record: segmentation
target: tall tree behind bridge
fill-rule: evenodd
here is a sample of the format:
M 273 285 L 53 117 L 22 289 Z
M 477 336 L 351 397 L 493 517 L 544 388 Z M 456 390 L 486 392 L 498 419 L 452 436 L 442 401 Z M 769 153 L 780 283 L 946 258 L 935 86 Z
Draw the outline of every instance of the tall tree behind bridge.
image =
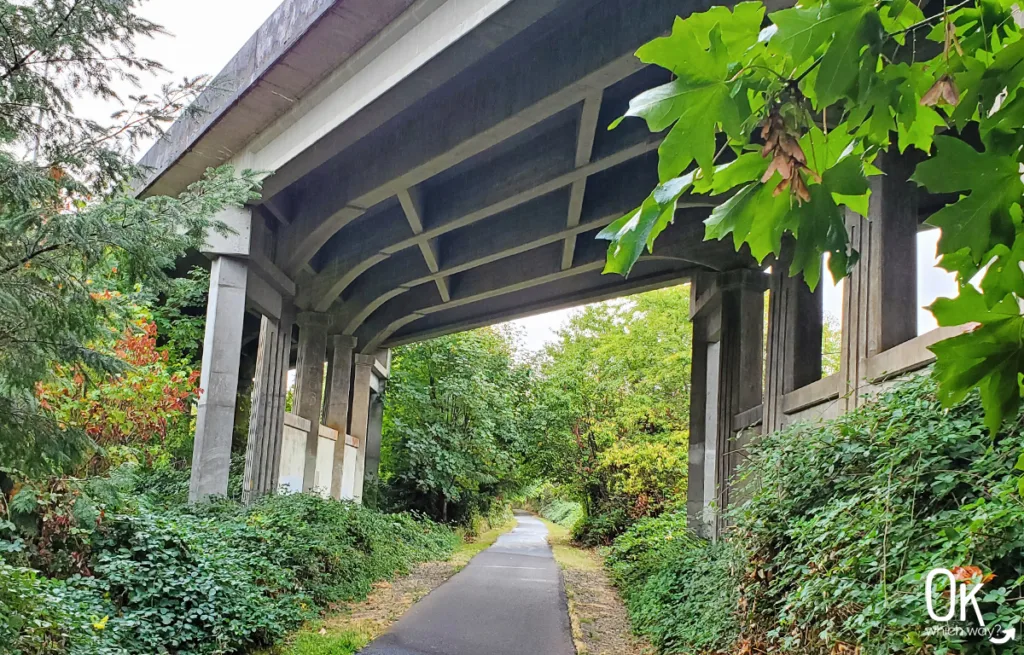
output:
M 385 407 L 381 467 L 385 498 L 405 509 L 418 509 L 441 521 L 465 521 L 475 513 L 486 514 L 495 498 L 517 490 L 521 484 L 520 467 L 526 453 L 524 420 L 530 401 L 531 371 L 526 363 L 516 361 L 512 334 L 489 328 L 452 335 L 400 348 L 394 351 Z
M 637 517 L 655 514 L 685 497 L 686 455 L 688 437 L 691 330 L 689 319 L 689 287 L 683 286 L 638 295 L 628 299 L 588 306 L 559 333 L 559 340 L 545 351 L 536 399 L 535 418 L 539 437 L 531 452 L 530 462 L 538 476 L 560 484 L 584 505 L 590 519 L 607 519 L 608 537 Z
M 84 434 L 66 428 L 40 408 L 32 391 L 57 362 L 69 368 L 83 363 L 92 371 L 109 371 L 120 364 L 90 347 L 99 338 L 124 329 L 119 303 L 111 289 L 132 290 L 139 281 L 157 285 L 176 258 L 203 241 L 215 213 L 228 204 L 239 204 L 251 198 L 258 185 L 252 172 L 237 178 L 229 167 L 213 170 L 177 198 L 161 197 L 135 198 L 127 185 L 142 172 L 133 164 L 140 144 L 156 137 L 202 90 L 205 79 L 188 79 L 153 96 L 136 93 L 146 75 L 164 70 L 159 63 L 137 56 L 134 43 L 162 31 L 160 27 L 136 15 L 139 0 L 35 0 L 31 2 L 0 1 L 0 463 L 33 475 L 59 471 L 91 446 Z M 81 107 L 105 103 L 116 110 L 107 120 L 98 121 L 82 115 Z

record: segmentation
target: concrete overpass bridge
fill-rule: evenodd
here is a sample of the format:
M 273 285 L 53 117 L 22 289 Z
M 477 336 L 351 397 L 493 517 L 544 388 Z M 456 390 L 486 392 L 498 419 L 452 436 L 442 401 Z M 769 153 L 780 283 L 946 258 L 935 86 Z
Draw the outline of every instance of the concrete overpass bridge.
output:
M 861 387 L 860 361 L 910 339 L 914 303 L 881 304 L 883 294 L 913 294 L 895 253 L 911 240 L 920 219 L 916 194 L 879 189 L 873 209 L 887 220 L 863 231 L 863 282 L 849 283 L 850 361 L 841 378 L 821 380 L 821 301 L 803 286 L 759 270 L 728 242 L 703 242 L 703 221 L 716 201 L 702 198 L 679 207 L 674 224 L 628 278 L 601 275 L 607 243 L 594 240 L 598 230 L 639 204 L 657 181 L 657 135 L 650 135 L 641 121 L 628 121 L 610 133 L 606 128 L 638 92 L 668 80 L 665 71 L 645 67 L 631 55 L 639 45 L 667 31 L 676 15 L 706 8 L 701 2 L 660 0 L 285 0 L 197 101 L 203 112 L 178 121 L 142 161 L 150 170 L 145 193 L 177 193 L 209 167 L 225 163 L 272 172 L 258 204 L 220 216 L 235 234 L 212 237 L 206 248 L 212 272 L 191 491 L 192 500 L 225 493 L 245 312 L 260 317 L 245 483 L 250 498 L 286 482 L 298 490 L 324 489 L 334 496 L 361 499 L 364 472 L 373 472 L 379 451 L 379 394 L 386 380 L 390 347 L 540 312 L 693 280 L 695 332 L 691 461 L 691 510 L 703 518 L 728 499 L 728 478 L 735 462 L 732 440 L 746 428 L 777 425 L 815 404 L 786 397 L 811 384 L 825 403 Z M 284 412 L 284 395 L 294 352 L 296 384 L 292 414 Z M 767 351 L 764 345 L 764 292 L 771 285 L 774 299 Z M 766 386 L 760 373 L 767 355 Z

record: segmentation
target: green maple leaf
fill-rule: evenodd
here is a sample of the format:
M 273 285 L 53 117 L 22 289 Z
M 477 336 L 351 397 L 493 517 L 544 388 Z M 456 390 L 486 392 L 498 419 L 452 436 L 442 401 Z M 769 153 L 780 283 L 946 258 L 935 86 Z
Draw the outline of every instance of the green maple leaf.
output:
M 847 34 L 856 31 L 868 11 L 872 9 L 872 3 L 868 0 L 839 0 L 815 6 L 800 6 L 771 13 L 770 19 L 777 27 L 777 31 L 771 39 L 770 46 L 774 51 L 791 58 L 793 65 L 798 68 L 820 52 L 836 34 Z M 859 58 L 855 58 L 853 65 L 859 67 Z
M 757 37 L 764 15 L 764 6 L 759 2 L 743 2 L 736 5 L 732 11 L 723 6 L 716 6 L 704 12 L 693 14 L 685 19 L 677 17 L 673 25 L 672 33 L 668 36 L 655 39 L 638 49 L 636 56 L 645 63 L 661 66 L 680 76 L 688 74 L 693 66 L 707 59 L 706 51 L 711 47 L 710 33 L 717 27 L 719 31 L 721 44 L 729 58 L 735 60 L 757 42 Z
M 740 3 L 733 11 L 720 7 L 676 21 L 671 35 L 653 41 L 637 50 L 637 56 L 642 62 L 658 65 L 673 72 L 677 79 L 643 93 L 632 99 L 624 117 L 643 117 L 651 131 L 658 132 L 674 125 L 659 148 L 659 177 L 664 182 L 677 176 L 695 161 L 705 170 L 710 170 L 715 152 L 715 135 L 719 125 L 739 137 L 743 122 L 751 112 L 744 82 L 731 80 L 731 66 L 748 55 L 747 51 L 757 42 L 758 27 L 763 17 L 763 7 L 756 3 Z M 618 125 L 622 118 L 611 124 L 610 129 Z
M 934 193 L 971 192 L 956 202 L 946 206 L 931 216 L 926 222 L 942 229 L 938 247 L 940 252 L 952 252 L 968 248 L 976 262 L 999 240 L 994 240 L 993 233 L 1005 233 L 1010 220 L 1008 208 L 1024 194 L 1024 184 L 1020 180 L 1019 165 L 1014 158 L 977 151 L 960 139 L 940 135 L 935 137 L 937 154 L 918 165 L 911 179 Z
M 1005 416 L 1015 414 L 1019 407 L 1022 393 L 1019 377 L 1024 370 L 1024 319 L 1014 296 L 1006 296 L 992 307 L 978 290 L 968 284 L 961 287 L 959 295 L 955 298 L 940 298 L 929 307 L 940 326 L 952 326 L 975 322 L 981 324 L 969 332 L 941 341 L 928 348 L 936 354 L 935 374 L 939 384 L 939 398 L 947 406 L 952 406 L 964 399 L 969 392 L 978 387 L 980 391 L 985 412 L 986 425 L 993 434 L 998 430 Z
M 971 331 L 939 342 L 929 347 L 936 356 L 935 375 L 939 383 L 939 397 L 945 406 L 952 406 L 962 401 L 973 388 L 980 389 L 985 415 L 985 423 L 993 435 L 997 432 L 1005 416 L 1014 415 L 1020 406 L 1021 396 L 1020 378 L 1024 367 L 1024 318 L 1019 313 L 1014 316 L 987 322 Z
M 596 238 L 611 241 L 608 249 L 606 265 L 602 273 L 617 273 L 626 276 L 646 247 L 652 252 L 655 239 L 672 222 L 679 197 L 693 185 L 696 170 L 685 175 L 661 184 L 646 198 L 641 206 L 613 222 L 599 233 Z
M 836 22 L 837 28 L 833 40 L 823 55 L 814 86 L 815 101 L 818 108 L 826 107 L 845 97 L 858 79 L 862 67 L 873 68 L 878 55 L 872 51 L 880 44 L 882 31 L 878 14 L 873 5 L 854 2 L 847 8 L 837 9 L 837 16 L 843 20 Z M 869 50 L 862 55 L 865 48 Z

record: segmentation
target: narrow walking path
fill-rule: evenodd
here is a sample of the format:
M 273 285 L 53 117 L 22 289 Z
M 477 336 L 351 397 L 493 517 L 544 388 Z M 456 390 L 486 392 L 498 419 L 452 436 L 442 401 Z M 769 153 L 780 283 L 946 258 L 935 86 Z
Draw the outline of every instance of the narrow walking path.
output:
M 385 634 L 361 651 L 361 655 L 575 655 L 560 572 L 546 539 L 548 530 L 541 521 L 526 513 L 516 512 L 517 527 L 497 540 L 495 545 L 475 557 L 466 568 L 418 603 Z

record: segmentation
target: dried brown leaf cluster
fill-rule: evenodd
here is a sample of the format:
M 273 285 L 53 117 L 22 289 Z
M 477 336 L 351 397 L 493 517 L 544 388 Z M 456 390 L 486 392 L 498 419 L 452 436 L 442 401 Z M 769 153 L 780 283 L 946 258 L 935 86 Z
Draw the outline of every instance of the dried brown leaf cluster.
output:
M 806 156 L 799 143 L 799 134 L 788 126 L 780 113 L 773 109 L 763 123 L 761 134 L 765 142 L 762 151 L 762 157 L 771 158 L 771 163 L 761 179 L 762 183 L 768 182 L 777 171 L 782 179 L 775 189 L 773 195 L 778 195 L 787 189 L 799 204 L 810 200 L 810 194 L 803 174 L 803 170 L 819 182 L 821 178 L 807 166 Z

